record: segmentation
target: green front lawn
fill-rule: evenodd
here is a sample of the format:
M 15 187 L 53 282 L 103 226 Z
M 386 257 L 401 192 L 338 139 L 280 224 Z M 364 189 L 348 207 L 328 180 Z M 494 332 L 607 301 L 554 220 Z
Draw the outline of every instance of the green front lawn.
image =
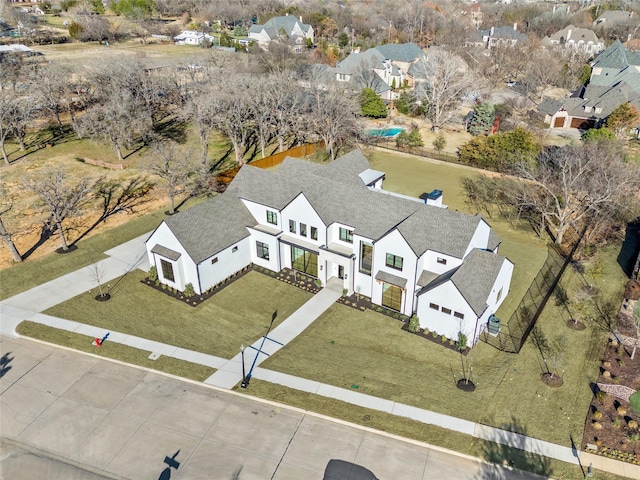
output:
M 111 292 L 112 298 L 106 302 L 95 302 L 94 297 L 98 292 L 88 292 L 46 310 L 46 314 L 100 327 L 224 358 L 231 358 L 239 353 L 240 344 L 250 345 L 264 334 L 270 323 L 272 312 L 278 311 L 275 327 L 309 299 L 311 294 L 257 272 L 250 272 L 197 307 L 191 307 L 139 282 L 147 275 L 143 272 L 136 270 L 118 280 L 109 283 L 114 287 Z

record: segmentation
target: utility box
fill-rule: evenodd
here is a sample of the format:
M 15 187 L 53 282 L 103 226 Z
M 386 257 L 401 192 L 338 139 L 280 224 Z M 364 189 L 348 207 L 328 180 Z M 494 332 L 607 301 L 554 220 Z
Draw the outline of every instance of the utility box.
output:
M 488 323 L 488 333 L 492 335 L 498 335 L 500 330 L 500 319 L 492 314 L 489 318 Z

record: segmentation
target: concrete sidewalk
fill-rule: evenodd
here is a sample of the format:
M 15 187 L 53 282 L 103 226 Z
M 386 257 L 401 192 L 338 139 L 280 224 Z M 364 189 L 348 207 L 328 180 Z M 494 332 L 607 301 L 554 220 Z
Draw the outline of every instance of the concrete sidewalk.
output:
M 433 425 L 573 464 L 578 464 L 580 455 L 583 466 L 592 463 L 598 469 L 632 478 L 640 478 L 640 466 L 633 465 L 576 451 L 570 448 L 408 405 L 398 403 L 326 384 L 267 370 L 259 367 L 253 371 L 253 377 L 299 390 L 412 419 L 425 424 Z M 0 334 L 15 338 L 15 327 L 24 319 L 93 337 L 102 337 L 107 332 L 103 329 L 42 314 L 43 310 L 96 287 L 90 267 L 85 267 L 22 293 L 0 303 Z M 213 386 L 230 389 L 242 380 L 241 355 L 229 360 L 134 336 L 111 331 L 109 341 L 219 369 L 205 382 Z M 337 300 L 341 293 L 326 287 L 283 322 L 269 334 L 269 338 L 286 345 L 306 328 L 323 312 Z M 148 270 L 144 242 L 148 233 L 105 253 L 113 255 L 97 264 L 103 271 L 103 281 L 108 282 L 136 268 Z M 282 346 L 267 339 L 262 352 L 270 355 L 278 351 Z M 260 340 L 253 344 L 251 349 L 244 352 L 256 352 L 260 345 Z M 267 355 L 260 354 L 256 359 L 256 366 L 266 359 Z M 254 358 L 250 353 L 245 360 L 249 368 Z
M 8 336 L 15 336 L 15 328 L 20 321 L 30 318 L 34 313 L 38 313 L 92 289 L 97 289 L 97 285 L 95 272 L 97 271 L 104 285 L 136 268 L 147 271 L 149 267 L 144 242 L 149 234 L 147 233 L 106 252 L 109 257 L 93 264 L 57 278 L 0 302 L 0 313 L 2 320 L 0 327 L 0 334 Z
M 251 365 L 257 366 L 295 338 L 335 302 L 341 297 L 341 292 L 336 289 L 324 288 L 304 304 L 273 330 L 268 335 L 264 342 L 262 338 L 250 345 L 244 353 L 246 365 L 246 374 L 250 375 Z M 242 380 L 242 355 L 238 354 L 219 368 L 220 369 L 207 379 L 204 383 L 226 389 L 230 389 Z

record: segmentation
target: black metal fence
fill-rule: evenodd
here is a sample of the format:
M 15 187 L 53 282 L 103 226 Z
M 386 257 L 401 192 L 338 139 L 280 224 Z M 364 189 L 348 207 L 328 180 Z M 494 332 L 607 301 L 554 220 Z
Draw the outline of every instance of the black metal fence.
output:
M 547 300 L 556 286 L 563 271 L 563 266 L 566 260 L 551 246 L 548 251 L 546 260 L 534 279 L 515 311 L 507 321 L 501 323 L 500 331 L 497 336 L 491 335 L 486 331 L 481 334 L 481 340 L 504 352 L 513 353 L 518 353 L 526 340 Z
M 443 161 L 451 163 L 456 163 L 461 164 L 457 156 L 434 150 L 423 147 L 397 147 L 395 138 L 389 137 L 372 137 L 366 140 L 367 144 L 396 151 Z

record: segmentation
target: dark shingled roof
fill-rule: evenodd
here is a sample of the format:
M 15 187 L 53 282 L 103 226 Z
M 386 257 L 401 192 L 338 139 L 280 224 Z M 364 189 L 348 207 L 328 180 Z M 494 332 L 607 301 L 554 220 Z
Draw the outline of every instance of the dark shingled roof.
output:
M 478 317 L 485 311 L 487 299 L 503 264 L 506 258 L 488 251 L 474 248 L 465 258 L 463 264 L 437 277 L 422 289 L 418 294 L 428 291 L 451 280 L 474 311 Z
M 459 258 L 463 256 L 481 218 L 403 198 L 384 194 L 368 189 L 357 175 L 371 167 L 361 151 L 356 150 L 326 165 L 317 164 L 288 157 L 277 170 L 263 170 L 247 164 L 241 169 L 224 194 L 176 215 L 165 221 L 197 264 L 247 236 L 247 227 L 256 223 L 240 199 L 244 199 L 276 209 L 281 210 L 302 193 L 317 212 L 325 225 L 339 223 L 352 227 L 355 233 L 376 241 L 397 227 L 417 255 L 421 255 L 428 249 Z
M 384 57 L 393 61 L 405 62 L 410 63 L 421 57 L 424 53 L 422 49 L 414 43 L 410 42 L 409 43 L 399 44 L 393 44 L 391 43 L 375 47 L 375 49 L 384 55 Z
M 238 198 L 226 193 L 190 208 L 164 220 L 167 225 L 195 263 L 198 264 L 249 235 L 247 227 L 255 224 L 255 220 Z
M 168 248 L 158 244 L 156 244 L 151 250 L 151 252 L 159 255 L 169 259 L 175 261 L 179 259 L 181 255 L 181 253 Z
M 397 286 L 401 288 L 406 288 L 407 279 L 398 276 L 384 271 L 378 271 L 375 276 L 375 279 L 390 284 Z

